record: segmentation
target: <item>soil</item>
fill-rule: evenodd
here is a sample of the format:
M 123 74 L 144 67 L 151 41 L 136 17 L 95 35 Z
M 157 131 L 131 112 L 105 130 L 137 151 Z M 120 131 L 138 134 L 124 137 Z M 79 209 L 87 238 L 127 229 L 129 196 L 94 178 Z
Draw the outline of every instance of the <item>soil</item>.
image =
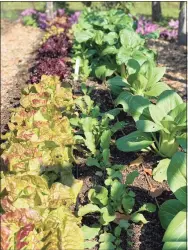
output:
M 186 89 L 187 77 L 186 79 L 187 73 L 187 47 L 185 46 L 180 46 L 175 42 L 171 42 L 159 39 L 157 40 L 152 40 L 152 39 L 148 41 L 148 46 L 153 49 L 157 50 L 158 56 L 157 61 L 159 66 L 167 67 L 166 68 L 166 73 L 163 78 L 163 81 L 167 83 L 170 87 L 174 88 L 182 97 L 184 99 L 186 99 L 187 94 Z
M 144 168 L 152 170 L 160 159 L 161 158 L 151 153 L 136 153 L 132 152 L 128 153 L 119 151 L 116 147 L 112 146 L 110 151 L 111 153 L 111 164 L 121 164 L 127 166 L 125 170 L 122 173 L 125 181 L 127 175 L 131 172 L 135 170 L 139 171 L 139 175 L 135 180 L 133 184 L 129 188 L 136 193 L 135 201 L 136 201 L 133 212 L 136 211 L 145 203 L 151 202 L 157 206 L 162 204 L 166 200 L 174 198 L 166 182 L 161 183 L 157 182 L 149 175 L 144 172 Z M 162 240 L 164 234 L 164 230 L 161 226 L 158 216 L 158 208 L 155 213 L 144 212 L 143 214 L 148 222 L 146 225 L 131 223 L 132 236 L 127 236 L 126 233 L 122 233 L 121 237 L 122 241 L 122 250 L 162 250 L 163 245 Z M 96 175 L 96 171 L 100 171 L 100 169 L 86 166 L 85 158 L 76 158 L 81 162 L 74 170 L 75 177 L 83 181 L 83 187 L 79 195 L 79 205 L 84 205 L 88 203 L 87 193 L 90 188 L 96 185 L 104 185 L 104 176 L 100 177 Z M 95 86 L 95 90 L 91 94 L 92 98 L 96 103 L 100 103 L 100 107 L 102 112 L 112 109 L 114 107 L 109 92 L 105 86 L 93 81 L 89 81 L 85 84 L 89 86 Z M 123 113 L 119 115 L 119 120 L 129 121 L 128 126 L 122 131 L 125 135 L 135 130 L 134 122 L 133 119 L 123 112 Z M 83 221 L 87 226 L 97 222 L 98 217 L 94 214 L 85 216 Z M 142 156 L 144 160 L 140 166 L 128 166 L 131 162 L 140 156 Z M 151 188 L 161 191 L 161 194 L 156 199 L 151 196 L 150 192 Z M 118 138 L 124 135 L 120 131 L 114 136 Z M 78 83 L 74 88 L 74 92 L 79 93 Z M 133 242 L 132 246 L 128 246 L 128 242 Z M 95 247 L 91 250 L 98 250 L 98 247 Z
M 5 126 L 9 119 L 10 114 L 8 109 L 18 104 L 22 86 L 24 87 L 28 78 L 28 70 L 33 64 L 35 56 L 35 52 L 40 42 L 43 33 L 38 28 L 25 27 L 18 23 L 2 22 L 2 48 L 1 79 L 2 85 L 1 89 L 2 93 L 1 106 L 1 132 L 5 131 L 8 128 Z M 135 192 L 136 196 L 136 203 L 134 208 L 134 212 L 145 203 L 150 202 L 159 205 L 173 196 L 166 182 L 160 183 L 153 180 L 151 176 L 144 171 L 144 168 L 152 170 L 156 166 L 157 162 L 160 158 L 150 153 L 126 153 L 118 151 L 113 145 L 111 148 L 111 159 L 112 163 L 123 164 L 127 166 L 123 173 L 124 180 L 131 171 L 137 170 L 140 174 L 129 188 Z M 149 46 L 158 50 L 158 61 L 159 65 L 168 67 L 164 79 L 167 83 L 178 91 L 185 100 L 186 98 L 186 48 L 178 46 L 174 43 L 158 40 L 149 40 Z M 134 235 L 128 236 L 124 233 L 121 237 L 123 250 L 162 250 L 163 245 L 162 240 L 164 233 L 159 221 L 158 210 L 153 213 L 144 212 L 144 216 L 149 222 L 143 225 L 132 223 L 131 228 Z M 97 184 L 103 184 L 104 177 L 96 175 L 97 168 L 86 167 L 85 158 L 77 152 L 77 160 L 80 162 L 74 166 L 73 173 L 76 178 L 83 180 L 83 187 L 78 198 L 78 205 L 83 205 L 87 203 L 87 193 L 90 188 Z M 105 86 L 90 80 L 87 85 L 96 87 L 92 94 L 92 98 L 95 102 L 99 103 L 103 112 L 113 108 L 113 103 L 110 95 Z M 118 119 L 128 121 L 128 124 L 123 131 L 125 135 L 135 130 L 134 123 L 131 117 L 121 112 Z M 97 217 L 93 214 L 85 217 L 83 221 L 86 225 L 90 225 L 97 221 Z M 142 156 L 144 160 L 140 166 L 128 166 L 134 160 L 140 156 Z M 156 198 L 152 198 L 150 192 L 151 188 L 155 188 L 163 192 Z M 74 94 L 80 94 L 79 82 L 73 84 Z M 117 133 L 115 137 L 123 136 L 121 133 Z M 132 246 L 128 245 L 128 242 L 132 242 Z M 92 249 L 97 250 L 98 246 Z
M 2 20 L 1 23 L 1 132 L 4 132 L 7 128 L 6 124 L 9 120 L 10 114 L 9 109 L 19 104 L 21 89 L 25 86 L 28 79 L 28 68 L 32 66 L 34 62 L 36 49 L 39 47 L 42 36 L 42 33 L 40 29 L 31 27 L 26 27 L 21 24 L 16 22 L 12 23 L 7 21 Z

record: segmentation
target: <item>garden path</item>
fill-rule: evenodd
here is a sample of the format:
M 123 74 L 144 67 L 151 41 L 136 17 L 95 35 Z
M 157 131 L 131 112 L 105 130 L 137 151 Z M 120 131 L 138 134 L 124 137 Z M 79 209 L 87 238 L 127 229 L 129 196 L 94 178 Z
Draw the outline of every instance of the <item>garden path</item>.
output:
M 6 125 L 9 119 L 10 115 L 9 109 L 18 104 L 21 90 L 25 85 L 28 78 L 28 71 L 29 67 L 33 65 L 33 61 L 35 57 L 37 48 L 41 40 L 42 33 L 40 29 L 36 28 L 23 26 L 21 23 L 11 23 L 7 21 L 2 20 L 1 27 L 1 132 L 6 131 Z

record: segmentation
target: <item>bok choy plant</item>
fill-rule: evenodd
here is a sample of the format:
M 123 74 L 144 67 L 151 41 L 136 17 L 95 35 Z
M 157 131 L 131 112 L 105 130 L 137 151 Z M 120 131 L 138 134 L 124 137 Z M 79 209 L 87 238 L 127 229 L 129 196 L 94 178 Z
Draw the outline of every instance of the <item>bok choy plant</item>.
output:
M 117 75 L 125 77 L 129 74 L 132 74 L 149 58 L 154 61 L 155 56 L 154 52 L 146 47 L 145 40 L 140 37 L 140 35 L 135 32 L 134 25 L 134 20 L 122 10 L 117 10 L 113 9 L 106 11 L 91 11 L 87 8 L 81 15 L 77 24 L 73 25 L 73 31 L 75 39 L 75 43 L 73 47 L 73 52 L 74 54 L 73 61 L 80 60 L 80 75 L 84 80 L 89 76 L 97 77 L 99 79 L 104 80 L 108 77 Z
M 164 245 L 163 250 L 179 249 L 186 250 L 186 212 L 187 196 L 186 191 L 187 193 L 186 172 L 186 154 L 182 152 L 176 152 L 173 156 L 170 162 L 167 172 L 167 181 L 176 198 L 177 199 L 172 199 L 164 202 L 160 207 L 159 212 L 159 216 L 161 223 L 163 227 L 166 231 L 163 238 Z
M 186 146 L 186 105 L 181 98 L 175 91 L 171 90 L 167 90 L 162 92 L 158 98 L 156 104 L 151 104 L 148 100 L 143 97 L 139 96 L 134 96 L 129 102 L 129 110 L 136 122 L 137 131 L 131 133 L 118 139 L 116 142 L 118 149 L 125 152 L 145 150 L 150 150 L 155 152 L 159 155 L 164 158 L 170 158 L 179 150 L 177 149 L 181 146 L 184 150 Z M 158 166 L 159 168 L 158 170 L 163 168 L 167 169 L 170 160 L 162 160 Z M 162 178 L 166 180 L 166 172 L 164 172 Z M 159 173 L 156 168 L 155 173 Z M 122 99 L 121 104 L 124 104 Z M 134 102 L 135 106 L 132 106 Z M 157 179 L 160 177 L 156 177 Z
M 119 101 L 119 100 L 124 99 L 124 100 L 128 99 L 133 95 L 138 95 L 150 98 L 159 96 L 163 91 L 168 90 L 171 88 L 166 84 L 165 83 L 160 81 L 163 76 L 165 72 L 165 68 L 163 67 L 156 67 L 154 63 L 154 62 L 148 60 L 148 61 L 144 62 L 140 68 L 139 64 L 138 66 L 135 73 L 131 74 L 129 74 L 127 78 L 119 77 L 121 76 L 116 76 L 112 78 L 107 81 L 109 87 L 111 91 L 114 96 L 118 96 L 116 103 L 120 102 Z
M 171 90 L 165 90 L 159 97 L 156 104 L 152 104 L 148 102 L 143 98 L 141 99 L 147 103 L 140 113 L 138 107 L 138 113 L 135 109 L 136 117 L 135 115 L 137 131 L 134 132 L 117 140 L 117 147 L 122 151 L 128 152 L 131 151 L 137 151 L 148 148 L 148 146 L 150 150 L 153 150 L 163 157 L 167 157 L 171 158 L 176 151 L 177 151 L 180 144 L 180 139 L 183 140 L 186 129 L 186 105 L 181 98 L 175 91 Z M 134 102 L 139 101 L 135 95 Z M 133 111 L 134 107 L 129 111 Z

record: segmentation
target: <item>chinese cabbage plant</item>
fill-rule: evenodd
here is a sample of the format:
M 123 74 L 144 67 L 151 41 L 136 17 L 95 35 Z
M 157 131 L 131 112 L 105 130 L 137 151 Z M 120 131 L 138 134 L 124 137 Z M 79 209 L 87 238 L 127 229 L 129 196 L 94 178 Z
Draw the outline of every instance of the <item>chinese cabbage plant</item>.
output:
M 108 77 L 116 75 L 127 77 L 128 74 L 135 73 L 138 68 L 149 58 L 154 61 L 155 56 L 154 52 L 146 47 L 145 42 L 134 30 L 134 20 L 122 10 L 118 10 L 112 9 L 108 11 L 92 11 L 88 10 L 83 11 L 80 17 L 78 23 L 73 26 L 73 29 L 75 40 L 73 47 L 73 51 L 74 55 L 73 60 L 74 62 L 79 59 L 80 63 L 80 76 L 85 79 L 89 76 L 93 76 L 99 79 L 104 80 Z
M 180 146 L 185 149 L 186 139 L 186 105 L 181 98 L 175 91 L 171 90 L 166 90 L 160 94 L 155 105 L 151 103 L 145 98 L 140 96 L 134 96 L 128 101 L 129 111 L 133 116 L 134 120 L 135 119 L 137 131 L 133 132 L 126 136 L 119 138 L 116 142 L 118 149 L 125 152 L 145 150 L 150 150 L 155 152 L 164 158 L 171 158 L 178 150 Z M 159 168 L 167 168 L 169 161 L 167 160 L 160 164 Z M 165 170 L 162 178 L 166 179 L 166 172 Z M 122 99 L 120 103 L 124 106 L 124 100 Z M 125 106 L 127 103 L 125 100 Z
M 147 61 L 142 64 L 142 66 L 137 68 L 135 73 L 130 73 L 127 78 L 119 77 L 121 76 L 116 76 L 112 78 L 107 81 L 109 87 L 111 91 L 114 96 L 118 96 L 116 102 L 117 104 L 120 100 L 124 99 L 125 100 L 131 98 L 132 95 L 138 95 L 143 96 L 148 98 L 157 97 L 164 91 L 170 89 L 170 87 L 166 84 L 164 82 L 160 81 L 163 76 L 165 72 L 165 68 L 163 67 L 156 67 L 153 62 L 149 61 Z M 125 105 L 124 108 L 125 110 Z
M 160 207 L 159 212 L 159 216 L 161 223 L 163 227 L 166 231 L 163 238 L 164 245 L 162 250 L 166 250 L 177 249 L 186 250 L 186 242 L 187 244 L 186 235 L 186 212 L 187 196 L 186 191 L 187 193 L 186 180 L 186 154 L 182 152 L 176 152 L 173 156 L 170 162 L 167 172 L 167 181 L 176 198 L 177 199 L 172 199 L 164 202 Z

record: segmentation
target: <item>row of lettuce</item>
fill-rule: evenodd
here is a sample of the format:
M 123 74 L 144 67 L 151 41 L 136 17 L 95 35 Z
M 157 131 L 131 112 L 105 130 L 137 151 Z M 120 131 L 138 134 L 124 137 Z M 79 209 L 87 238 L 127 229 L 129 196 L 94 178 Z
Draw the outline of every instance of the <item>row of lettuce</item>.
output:
M 31 72 L 31 76 L 30 81 L 35 84 L 30 84 L 22 90 L 20 102 L 20 107 L 16 108 L 12 110 L 10 122 L 8 123 L 9 131 L 1 138 L 6 141 L 1 146 L 3 150 L 2 156 L 1 189 L 1 249 L 6 250 L 15 249 L 19 250 L 24 249 L 62 249 L 71 250 L 75 249 L 84 250 L 84 241 L 83 234 L 80 227 L 81 221 L 81 217 L 76 217 L 73 213 L 76 202 L 77 196 L 82 186 L 82 181 L 76 180 L 72 174 L 72 162 L 74 161 L 73 150 L 74 145 L 73 130 L 70 125 L 69 116 L 74 112 L 74 103 L 72 95 L 72 89 L 65 83 L 63 85 L 59 78 L 66 77 L 60 70 L 60 76 L 55 68 L 56 62 L 49 68 L 46 62 L 56 60 L 64 60 L 67 55 L 70 48 L 68 35 L 69 29 L 65 28 L 59 32 L 56 25 L 52 25 L 43 38 L 43 43 L 39 49 L 34 72 Z M 63 25 L 71 26 L 65 16 Z M 64 72 L 68 67 L 65 62 L 62 62 Z M 36 71 L 38 75 L 36 79 L 33 78 Z M 46 72 L 46 67 L 50 69 Z
M 162 249 L 186 249 L 186 159 L 186 105 L 180 96 L 166 84 L 161 80 L 165 72 L 165 68 L 156 66 L 156 53 L 147 47 L 144 39 L 139 36 L 135 31 L 135 26 L 134 21 L 129 15 L 125 15 L 123 11 L 119 10 L 114 10 L 98 12 L 97 11 L 85 10 L 80 17 L 78 23 L 73 26 L 75 41 L 73 46 L 75 67 L 79 67 L 76 72 L 80 78 L 84 80 L 90 77 L 96 78 L 108 85 L 115 103 L 115 110 L 120 109 L 130 114 L 134 119 L 136 126 L 136 131 L 120 138 L 115 142 L 118 149 L 125 152 L 140 151 L 151 151 L 159 155 L 162 159 L 153 171 L 154 179 L 161 182 L 166 179 L 176 198 L 165 202 L 160 208 L 159 215 L 162 225 L 166 230 L 163 240 L 165 243 Z M 98 161 L 92 159 L 91 165 L 98 166 Z
M 163 249 L 170 249 L 172 244 L 180 245 L 185 249 L 185 233 L 177 240 L 178 230 L 184 233 L 185 199 L 185 152 L 178 152 L 178 143 L 183 146 L 186 138 L 182 136 L 185 129 L 185 105 L 179 96 L 160 80 L 165 70 L 155 66 L 156 55 L 144 45 L 144 40 L 136 34 L 133 20 L 122 11 L 116 10 L 105 12 L 95 12 L 86 10 L 82 14 L 77 25 L 73 29 L 75 40 L 73 44 L 73 59 L 79 67 L 82 79 L 86 79 L 91 76 L 106 82 L 111 90 L 112 95 L 116 98 L 115 103 L 117 107 L 104 113 L 100 111 L 99 105 L 95 105 L 90 96 L 91 89 L 82 84 L 82 95 L 74 100 L 72 94 L 72 89 L 64 79 L 71 76 L 71 65 L 68 57 L 72 44 L 72 33 L 68 16 L 63 14 L 60 19 L 56 18 L 51 22 L 43 39 L 41 47 L 38 51 L 36 63 L 31 70 L 30 85 L 23 90 L 20 102 L 21 106 L 13 110 L 9 127 L 10 131 L 2 138 L 7 141 L 1 146 L 5 149 L 2 155 L 4 163 L 2 175 L 1 206 L 4 211 L 1 217 L 2 227 L 1 249 L 60 249 L 73 250 L 90 249 L 98 244 L 100 250 L 113 249 L 122 250 L 121 232 L 126 231 L 127 235 L 131 235 L 130 225 L 129 221 L 147 223 L 141 211 L 155 212 L 155 204 L 146 203 L 135 212 L 133 208 L 135 203 L 135 193 L 128 188 L 138 175 L 137 171 L 130 173 L 124 181 L 121 171 L 125 166 L 111 164 L 110 155 L 110 147 L 113 142 L 112 137 L 117 131 L 123 129 L 127 122 L 121 121 L 114 122 L 121 110 L 118 105 L 122 105 L 124 111 L 130 113 L 138 124 L 138 132 L 116 140 L 117 147 L 122 151 L 154 150 L 163 157 L 167 157 L 160 162 L 158 176 L 162 173 L 162 179 L 167 179 L 170 187 L 178 200 L 166 201 L 161 207 L 159 214 L 164 228 L 168 228 L 164 237 L 165 244 Z M 76 217 L 74 213 L 77 196 L 82 186 L 82 181 L 76 180 L 72 174 L 72 163 L 76 161 L 72 149 L 81 150 L 87 158 L 87 165 L 99 167 L 98 174 L 103 176 L 104 183 L 89 190 L 88 195 L 89 203 L 79 208 Z M 81 230 L 81 217 L 94 212 L 99 214 L 99 221 L 89 226 L 84 225 Z M 178 221 L 182 221 L 181 228 L 173 226 Z M 157 105 L 150 102 L 151 98 L 157 99 Z M 178 133 L 175 143 L 171 128 L 174 134 Z M 117 222 L 116 227 L 111 227 L 111 222 Z M 163 118 L 160 112 L 165 112 Z M 172 211 L 172 206 L 177 208 Z M 62 88 L 60 78 L 63 82 Z M 166 150 L 167 145 L 170 149 Z

